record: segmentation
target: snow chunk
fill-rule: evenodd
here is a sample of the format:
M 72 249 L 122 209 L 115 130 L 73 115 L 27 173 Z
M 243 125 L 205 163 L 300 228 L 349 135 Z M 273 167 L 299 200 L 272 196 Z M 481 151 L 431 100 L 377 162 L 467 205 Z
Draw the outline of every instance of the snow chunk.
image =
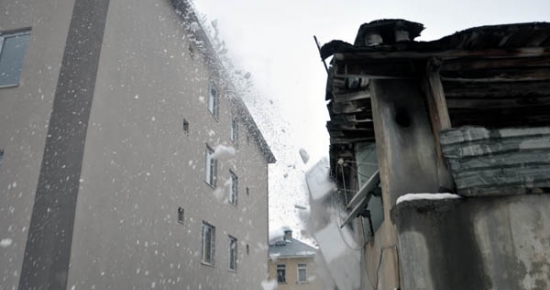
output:
M 300 150 L 299 148 L 299 153 L 301 157 L 304 164 L 308 164 L 307 163 L 309 160 L 309 155 L 305 149 L 301 148 Z
M 315 252 L 313 251 L 302 251 L 295 253 L 299 256 L 314 256 L 315 254 Z
M 284 232 L 292 229 L 288 226 L 281 226 L 283 227 L 278 227 L 270 230 L 269 233 L 269 244 L 274 244 L 278 241 L 282 241 L 284 238 Z
M 432 200 L 453 199 L 457 199 L 462 197 L 456 194 L 446 193 L 410 193 L 399 197 L 396 202 L 396 205 L 402 202 L 408 201 L 419 200 Z
M 214 159 L 222 159 L 229 158 L 234 156 L 236 152 L 235 148 L 229 146 L 221 145 L 221 144 L 216 146 L 213 154 L 211 157 Z
M 278 284 L 276 279 L 271 279 L 273 280 L 263 280 L 261 283 L 261 287 L 262 285 L 263 290 L 274 290 L 276 289 Z
M 274 253 L 269 255 L 271 260 L 274 262 L 276 262 L 278 258 L 279 258 L 281 254 L 279 253 Z
M 320 200 L 326 197 L 330 193 L 334 191 L 335 187 L 334 183 L 330 181 L 329 174 L 330 169 L 329 162 L 327 158 L 323 158 L 315 165 L 311 169 L 306 172 L 306 180 L 308 188 L 310 192 L 311 197 L 315 200 Z
M 7 248 L 5 247 L 9 247 L 12 243 L 14 241 L 10 238 L 6 238 L 1 240 L 0 241 L 0 247 Z

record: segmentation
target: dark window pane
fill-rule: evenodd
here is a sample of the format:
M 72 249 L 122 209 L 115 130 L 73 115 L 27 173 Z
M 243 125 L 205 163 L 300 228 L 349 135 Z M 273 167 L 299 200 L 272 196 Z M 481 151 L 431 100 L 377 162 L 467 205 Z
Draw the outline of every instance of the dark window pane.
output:
M 0 87 L 3 86 L 15 85 L 19 84 L 19 80 L 28 43 L 30 34 L 26 32 L 18 34 L 3 37 L 3 43 L 0 52 Z

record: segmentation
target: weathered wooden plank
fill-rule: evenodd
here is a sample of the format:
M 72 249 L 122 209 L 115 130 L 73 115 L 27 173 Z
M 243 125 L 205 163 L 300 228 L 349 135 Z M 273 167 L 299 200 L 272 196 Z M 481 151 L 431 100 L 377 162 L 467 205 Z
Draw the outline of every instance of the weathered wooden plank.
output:
M 512 167 L 516 166 L 527 167 L 531 165 L 550 164 L 550 147 L 546 150 L 539 150 L 516 152 L 518 151 L 510 152 L 505 152 L 500 154 L 476 156 L 468 158 L 469 157 L 459 158 L 449 158 L 449 160 L 451 167 L 454 172 L 464 171 L 481 170 L 500 167 Z
M 496 130 L 492 130 L 482 127 L 476 127 L 469 126 L 465 127 L 455 128 L 440 132 L 440 143 L 444 146 L 462 146 L 456 143 L 473 142 L 478 141 L 483 142 L 487 139 L 518 138 L 523 139 L 530 138 L 545 137 L 550 134 L 550 127 L 539 127 L 517 128 L 505 128 Z
M 516 98 L 496 99 L 464 98 L 446 98 L 447 105 L 449 109 L 467 109 L 471 108 L 476 109 L 481 108 L 496 109 L 500 108 L 504 109 L 506 108 L 529 107 L 544 105 L 550 105 L 550 93 L 545 97 L 532 97 Z
M 493 168 L 485 170 L 467 171 L 461 171 L 454 175 L 457 189 L 461 189 L 477 187 L 499 187 L 503 188 L 510 187 L 523 187 L 527 188 L 540 187 L 546 187 L 550 185 L 550 164 L 544 165 L 533 165 L 526 167 L 521 166 L 506 168 Z
M 493 155 L 507 152 L 531 150 L 550 150 L 550 135 L 543 136 L 538 136 L 518 138 L 498 138 L 460 144 L 445 145 L 441 148 L 445 157 L 450 159 L 453 158 L 476 157 L 487 155 Z
M 459 71 L 486 70 L 499 69 L 524 68 L 533 68 L 550 67 L 550 57 L 537 57 L 521 58 L 515 57 L 513 58 L 485 59 L 473 58 L 465 58 L 449 59 L 442 63 L 441 70 L 442 73 L 448 72 Z
M 363 90 L 361 91 L 346 93 L 334 93 L 334 102 L 338 103 L 347 102 L 364 99 L 366 99 L 370 98 L 370 92 L 367 90 Z
M 359 60 L 378 59 L 427 59 L 431 57 L 437 57 L 443 60 L 453 59 L 463 57 L 476 57 L 480 59 L 494 59 L 518 57 L 546 57 L 550 56 L 550 49 L 546 47 L 522 47 L 524 48 L 504 49 L 465 50 L 459 49 L 455 50 L 435 51 L 414 51 L 410 50 L 404 51 L 371 51 L 348 53 L 338 53 L 334 54 L 335 58 L 335 63 L 347 63 Z
M 514 80 L 543 81 L 550 80 L 550 68 L 546 67 L 542 68 L 524 68 L 502 69 L 473 70 L 467 71 L 441 71 L 441 77 L 443 81 L 450 82 L 454 81 L 459 82 L 504 82 Z
M 447 107 L 446 100 L 442 84 L 439 75 L 439 70 L 441 66 L 441 59 L 433 58 L 428 61 L 426 72 L 426 77 L 424 81 L 423 87 L 428 105 L 429 113 L 434 140 L 434 144 L 437 157 L 437 162 L 438 178 L 440 186 L 452 190 L 454 187 L 453 181 L 446 161 L 442 154 L 439 139 L 439 132 L 451 128 L 451 123 Z
M 484 99 L 493 98 L 499 99 L 508 98 L 531 97 L 538 97 L 550 95 L 550 82 L 546 81 L 511 81 L 507 82 L 492 83 L 467 82 L 443 82 L 444 91 L 447 98 L 480 98 Z

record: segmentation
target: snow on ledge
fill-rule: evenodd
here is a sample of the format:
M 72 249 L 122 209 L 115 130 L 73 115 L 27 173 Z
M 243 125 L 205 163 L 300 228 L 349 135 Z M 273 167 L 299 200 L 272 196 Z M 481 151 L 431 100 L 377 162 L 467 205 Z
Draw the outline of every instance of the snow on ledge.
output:
M 396 204 L 397 205 L 402 202 L 408 201 L 419 200 L 433 200 L 454 199 L 462 198 L 459 195 L 450 193 L 410 193 L 405 195 L 398 197 Z

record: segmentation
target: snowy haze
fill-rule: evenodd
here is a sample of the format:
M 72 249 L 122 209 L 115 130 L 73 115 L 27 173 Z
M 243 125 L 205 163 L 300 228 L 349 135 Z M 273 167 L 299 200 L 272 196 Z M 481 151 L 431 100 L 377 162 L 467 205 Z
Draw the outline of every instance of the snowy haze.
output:
M 275 228 L 285 225 L 292 227 L 297 235 L 302 227 L 295 204 L 307 205 L 307 195 L 304 177 L 305 171 L 322 157 L 328 155 L 329 138 L 325 126 L 328 116 L 325 101 L 326 74 L 312 36 L 316 35 L 322 44 L 336 38 L 352 43 L 360 24 L 374 20 L 385 18 L 400 18 L 423 23 L 427 29 L 422 33 L 421 40 L 433 40 L 464 29 L 476 26 L 519 22 L 550 21 L 550 0 L 502 1 L 477 0 L 473 1 L 413 1 L 323 0 L 277 1 L 240 0 L 194 0 L 199 13 L 204 13 L 209 20 L 217 19 L 221 38 L 225 41 L 229 56 L 237 66 L 251 73 L 255 94 L 245 97 L 245 101 L 277 159 L 277 164 L 270 166 L 270 227 Z M 304 149 L 311 160 L 305 165 L 299 149 Z

